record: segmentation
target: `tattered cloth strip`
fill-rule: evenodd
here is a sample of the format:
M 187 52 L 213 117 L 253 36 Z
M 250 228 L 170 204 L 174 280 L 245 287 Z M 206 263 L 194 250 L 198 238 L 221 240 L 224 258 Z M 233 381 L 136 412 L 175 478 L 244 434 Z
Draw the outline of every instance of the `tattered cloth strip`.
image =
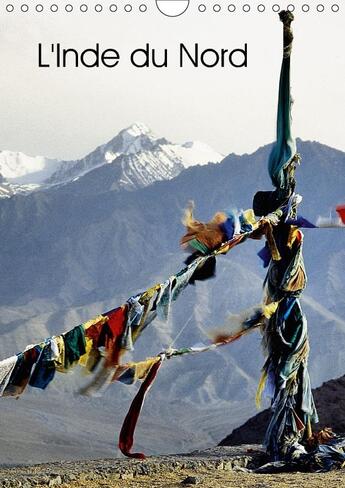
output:
M 18 357 L 16 356 L 12 356 L 0 362 L 0 396 L 2 396 L 7 386 L 13 371 L 17 362 Z
M 152 365 L 146 377 L 134 399 L 127 414 L 122 426 L 119 438 L 119 448 L 124 455 L 128 457 L 141 459 L 145 459 L 145 455 L 142 453 L 131 453 L 131 449 L 133 445 L 134 432 L 146 395 L 153 383 L 164 358 L 158 357 L 156 361 Z
M 281 69 L 279 88 L 278 113 L 277 116 L 277 138 L 270 155 L 268 164 L 269 172 L 273 185 L 278 189 L 284 191 L 290 191 L 292 185 L 294 185 L 293 181 L 293 168 L 288 167 L 297 160 L 296 155 L 297 150 L 295 140 L 292 135 L 291 126 L 291 111 L 292 99 L 290 91 L 290 59 L 293 37 L 292 31 L 290 26 L 294 18 L 293 14 L 288 11 L 283 11 L 279 13 L 280 19 L 284 24 L 284 51 Z
M 65 369 L 68 369 L 74 365 L 78 363 L 79 359 L 86 353 L 86 346 L 84 329 L 83 324 L 75 327 L 71 330 L 63 334 L 63 338 L 65 347 L 65 364 L 64 362 Z
M 35 346 L 36 351 L 38 355 L 35 363 L 34 368 L 30 375 L 29 385 L 35 387 L 42 389 L 45 389 L 48 385 L 53 379 L 55 375 L 55 371 L 54 354 L 52 346 L 53 339 L 47 339 L 43 344 L 39 346 Z M 12 375 L 11 384 L 13 384 L 14 379 Z
M 230 243 L 235 245 L 241 241 L 240 236 L 250 233 L 260 225 L 256 220 L 252 209 L 241 212 L 235 211 L 221 212 L 217 212 L 209 222 L 204 223 L 195 219 L 193 215 L 194 206 L 194 202 L 189 202 L 189 206 L 186 208 L 184 217 L 181 222 L 185 225 L 187 231 L 185 235 L 181 238 L 180 243 L 185 250 L 194 252 L 192 253 L 193 260 L 199 256 L 204 256 L 213 252 L 217 254 L 219 249 L 223 243 L 228 243 L 229 247 L 223 247 L 223 252 L 228 252 L 231 248 Z M 187 262 L 191 261 L 188 258 Z
M 137 362 L 133 362 L 122 365 L 117 368 L 116 377 L 116 381 L 129 385 L 132 384 L 138 380 L 144 380 L 149 372 L 151 368 L 157 361 L 159 357 L 151 357 L 153 358 L 148 358 L 143 361 Z
M 39 356 L 39 350 L 35 347 L 29 347 L 25 352 L 17 354 L 17 361 L 15 367 L 12 372 L 10 380 L 5 389 L 2 396 L 18 396 L 23 393 L 29 381 L 32 369 L 37 360 Z
M 341 205 L 338 205 L 336 208 L 336 210 L 343 224 L 345 225 L 345 204 Z
M 263 326 L 265 322 L 265 319 L 269 319 L 277 309 L 279 302 L 274 302 L 267 305 L 259 305 L 252 307 L 237 315 L 233 314 L 229 316 L 226 324 L 221 327 L 211 330 L 208 335 L 212 342 L 216 344 L 233 342 L 245 334 L 254 329 L 252 328 Z

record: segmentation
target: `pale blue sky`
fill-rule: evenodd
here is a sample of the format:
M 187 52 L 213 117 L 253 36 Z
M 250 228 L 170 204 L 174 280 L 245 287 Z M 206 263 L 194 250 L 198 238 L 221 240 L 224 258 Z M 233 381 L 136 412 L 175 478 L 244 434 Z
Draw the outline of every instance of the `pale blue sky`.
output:
M 0 56 L 2 67 L 0 74 L 2 128 L 0 132 L 0 148 L 67 159 L 80 157 L 111 138 L 120 130 L 134 121 L 142 121 L 160 135 L 174 141 L 201 140 L 223 153 L 252 151 L 274 138 L 277 91 L 281 58 L 282 26 L 274 12 L 229 14 L 226 10 L 227 3 L 218 2 L 224 7 L 221 13 L 207 12 L 203 14 L 197 12 L 198 2 L 194 2 L 183 16 L 173 19 L 160 15 L 152 3 L 145 15 L 138 12 L 139 0 L 134 0 L 134 12 L 100 13 L 11 13 L 1 11 Z M 298 12 L 294 23 L 295 41 L 292 62 L 292 84 L 295 101 L 293 112 L 295 135 L 305 139 L 313 139 L 344 150 L 344 97 L 345 60 L 344 53 L 344 13 L 316 12 L 313 0 L 313 13 Z M 88 48 L 99 42 L 103 48 L 116 47 L 123 56 L 119 67 L 112 69 L 37 69 L 37 46 L 38 42 L 47 43 L 60 42 L 66 47 Z M 241 47 L 248 42 L 248 69 L 220 68 L 177 68 L 177 54 L 180 41 L 191 47 L 197 41 L 201 47 L 228 48 Z M 146 43 L 158 48 L 166 47 L 169 51 L 169 69 L 134 69 L 128 61 L 129 51 Z M 124 4 L 118 2 L 121 11 Z

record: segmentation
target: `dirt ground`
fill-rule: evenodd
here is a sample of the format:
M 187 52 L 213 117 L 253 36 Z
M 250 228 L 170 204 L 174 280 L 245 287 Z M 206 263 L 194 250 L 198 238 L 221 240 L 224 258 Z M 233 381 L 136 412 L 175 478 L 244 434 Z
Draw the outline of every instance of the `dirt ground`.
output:
M 220 446 L 202 451 L 196 451 L 190 454 L 150 457 L 142 461 L 134 459 L 118 458 L 72 461 L 64 461 L 35 465 L 0 466 L 0 488 L 37 488 L 41 487 L 56 488 L 174 488 L 186 486 L 199 486 L 203 488 L 332 488 L 345 487 L 345 467 L 325 473 L 292 473 L 264 474 L 254 473 L 254 470 L 267 463 L 267 457 L 261 445 L 243 445 L 241 446 Z M 190 483 L 186 483 L 188 476 Z
M 345 487 L 345 470 L 330 472 L 331 473 L 311 474 L 299 473 L 270 475 L 264 474 L 239 473 L 227 472 L 216 472 L 208 470 L 201 470 L 196 472 L 186 471 L 181 471 L 173 473 L 168 472 L 157 476 L 142 476 L 127 480 L 109 479 L 105 481 L 91 482 L 88 480 L 82 480 L 65 486 L 69 488 L 77 488 L 81 487 L 96 488 L 175 488 L 185 486 L 200 486 L 200 488 L 305 488 L 334 488 Z M 185 485 L 180 483 L 188 476 L 193 476 L 198 478 L 199 482 L 195 485 Z

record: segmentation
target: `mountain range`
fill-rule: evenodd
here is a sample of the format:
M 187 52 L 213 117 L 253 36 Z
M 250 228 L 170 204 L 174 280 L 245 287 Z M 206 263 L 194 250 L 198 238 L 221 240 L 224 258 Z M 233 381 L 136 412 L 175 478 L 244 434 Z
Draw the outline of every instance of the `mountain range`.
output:
M 119 155 L 111 163 L 103 163 L 109 148 L 99 149 L 100 164 L 85 157 L 75 171 L 72 163 L 66 180 L 58 170 L 52 172 L 50 183 L 34 191 L 0 200 L 0 230 L 2 238 L 0 297 L 0 355 L 6 357 L 21 350 L 28 344 L 68 329 L 101 312 L 121 304 L 130 296 L 166 278 L 183 267 L 185 256 L 179 248 L 179 237 L 184 233 L 180 218 L 189 199 L 195 200 L 197 218 L 208 220 L 216 210 L 251 207 L 254 192 L 271 188 L 266 168 L 271 145 L 266 145 L 254 153 L 239 156 L 232 153 L 217 164 L 194 165 L 184 169 L 180 160 L 171 165 L 169 178 L 139 179 L 133 170 L 132 179 L 124 177 L 122 169 L 135 152 Z M 150 452 L 174 452 L 206 447 L 217 442 L 255 413 L 254 396 L 263 360 L 260 345 L 260 334 L 256 332 L 236 343 L 199 356 L 174 359 L 164 365 L 146 403 L 138 429 L 136 446 Z M 114 432 L 118 429 L 136 387 L 113 385 L 101 399 L 72 398 L 71 394 L 83 379 L 77 374 L 59 376 L 44 393 L 31 388 L 13 408 L 13 399 L 3 399 L 0 423 L 4 438 L 12 440 L 0 448 L 0 453 L 8 460 L 19 461 L 26 451 L 36 461 L 64 458 L 67 452 L 76 457 L 114 456 Z M 173 306 L 169 321 L 155 321 L 140 338 L 131 357 L 139 359 L 155 354 L 170 345 L 187 346 L 207 339 L 207 329 L 223 323 L 229 313 L 236 313 L 261 301 L 264 272 L 256 255 L 263 242 L 247 241 L 228 254 L 218 258 L 216 279 L 190 286 Z M 306 229 L 305 234 L 305 260 L 310 282 L 302 300 L 309 324 L 311 346 L 310 371 L 314 387 L 344 373 L 345 355 L 345 229 Z M 312 220 L 345 201 L 345 153 L 315 142 L 297 140 L 303 162 L 297 171 L 298 191 L 304 198 L 300 208 L 302 215 Z M 158 142 L 145 149 L 149 161 L 166 148 L 166 142 Z M 69 417 L 65 419 L 66 403 L 70 404 Z M 100 408 L 106 417 L 105 425 L 100 416 Z
M 92 171 L 101 167 L 110 165 L 107 171 L 115 176 L 112 180 L 113 188 L 131 190 L 144 187 L 156 181 L 170 179 L 178 175 L 184 168 L 198 164 L 206 164 L 210 162 L 218 162 L 224 157 L 202 142 L 189 142 L 182 144 L 173 144 L 163 137 L 156 136 L 145 124 L 135 123 L 119 132 L 111 141 L 98 147 L 80 160 L 61 161 L 40 156 L 31 157 L 19 152 L 13 152 L 6 150 L 0 152 L 0 198 L 7 198 L 15 194 L 25 194 L 34 191 L 47 189 L 74 181 Z

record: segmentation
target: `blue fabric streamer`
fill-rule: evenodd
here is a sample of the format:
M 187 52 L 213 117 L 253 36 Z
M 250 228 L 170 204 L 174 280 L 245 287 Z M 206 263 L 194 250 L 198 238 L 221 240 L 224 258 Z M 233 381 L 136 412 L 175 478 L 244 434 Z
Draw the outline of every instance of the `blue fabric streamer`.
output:
M 287 190 L 289 186 L 289 182 L 285 170 L 295 155 L 297 150 L 295 140 L 292 136 L 291 125 L 291 108 L 292 100 L 290 90 L 290 56 L 283 58 L 281 69 L 279 89 L 277 123 L 277 138 L 269 157 L 268 169 L 273 185 L 277 188 Z

